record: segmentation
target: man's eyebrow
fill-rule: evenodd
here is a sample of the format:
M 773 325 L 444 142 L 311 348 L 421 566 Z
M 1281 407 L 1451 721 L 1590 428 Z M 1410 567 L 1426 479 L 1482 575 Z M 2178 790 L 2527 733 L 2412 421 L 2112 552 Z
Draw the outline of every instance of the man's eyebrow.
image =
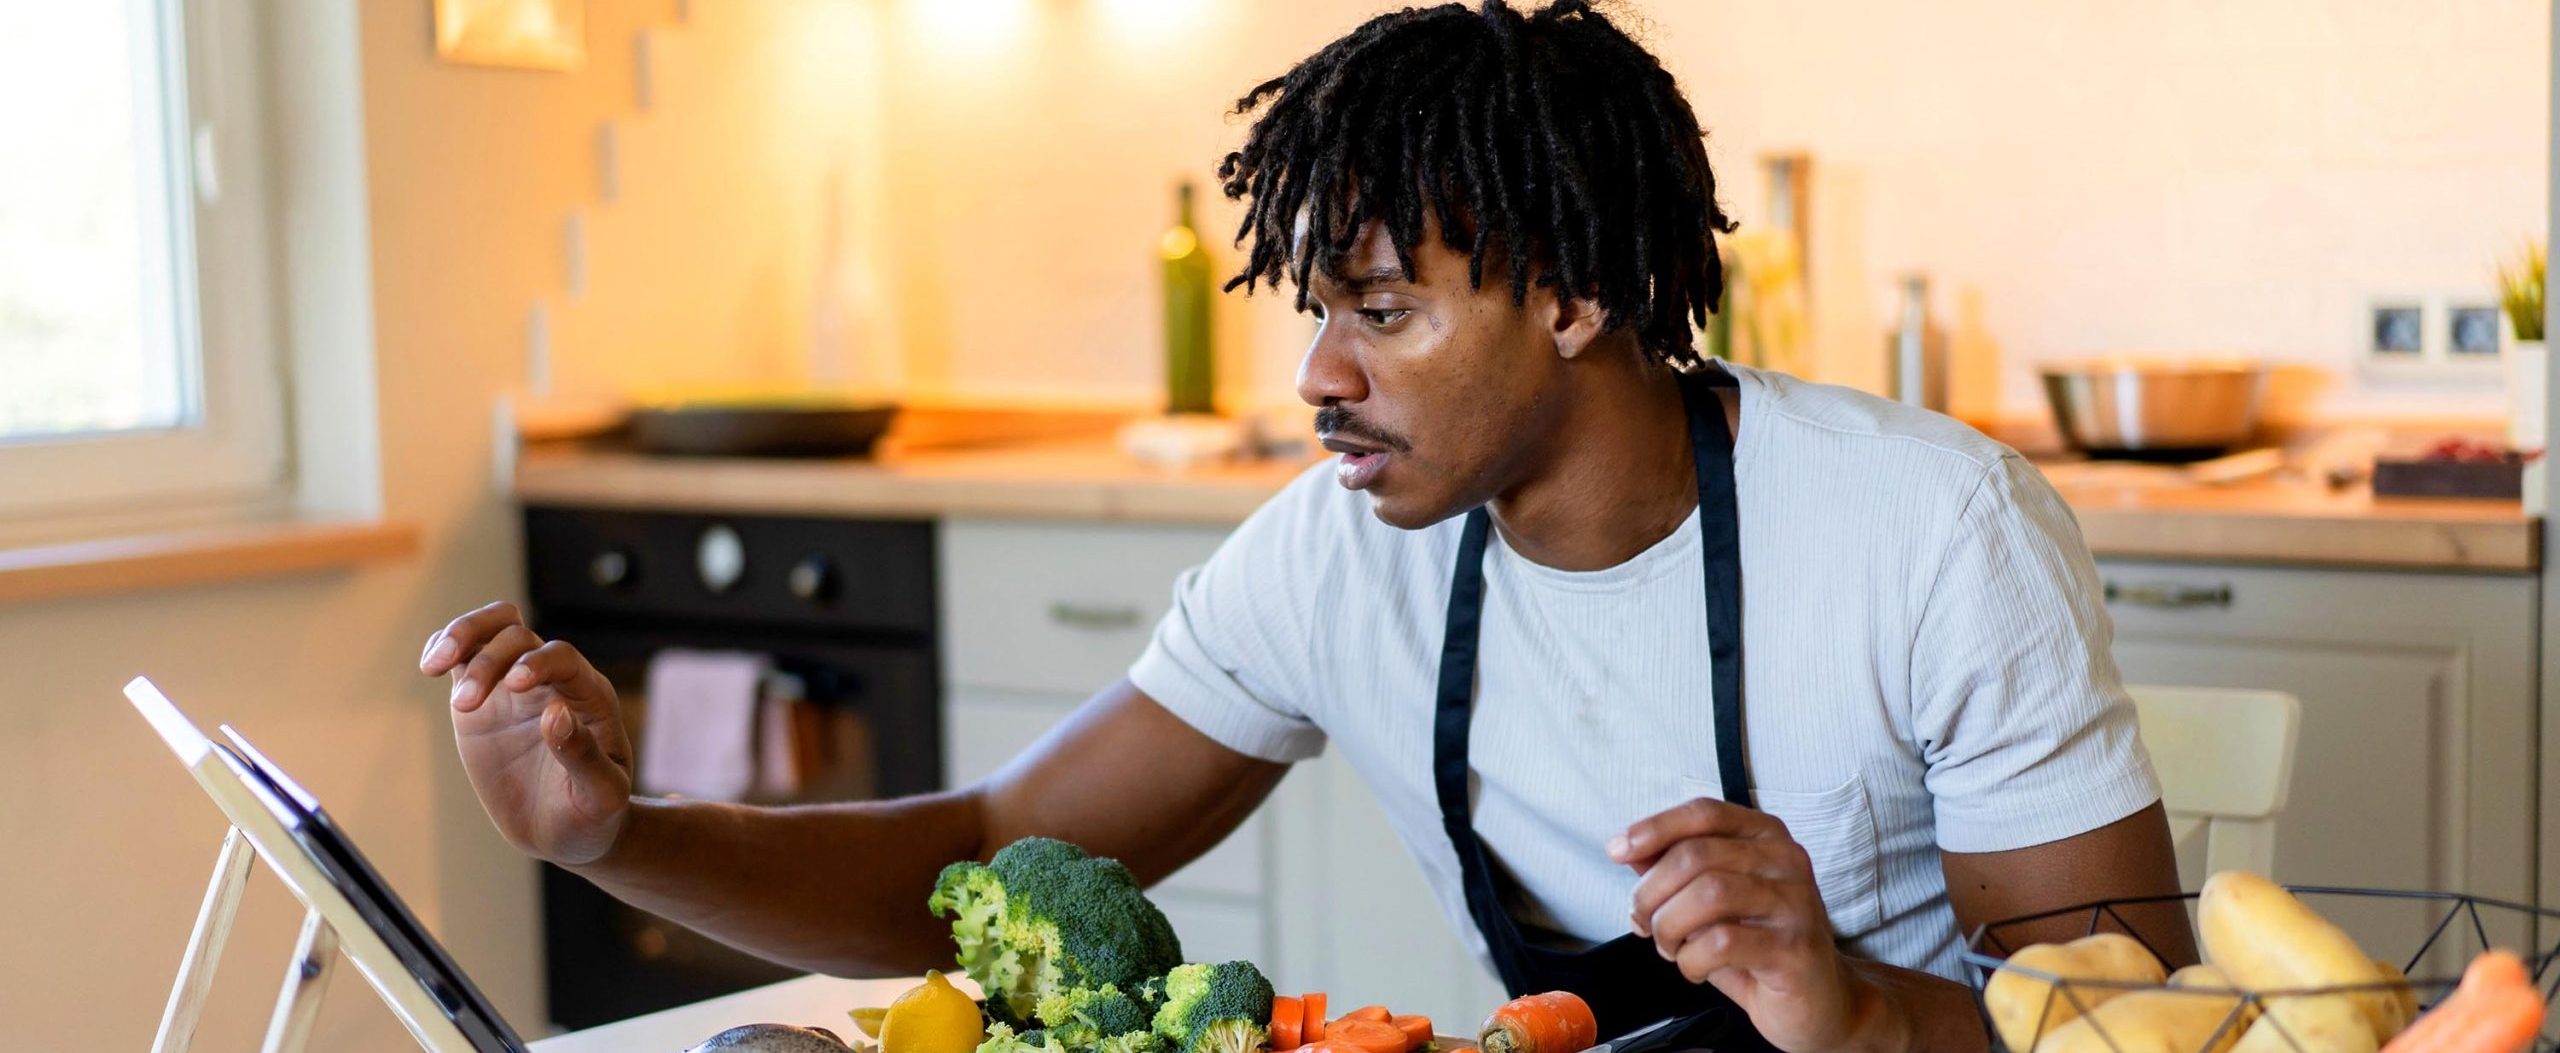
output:
M 1343 278 L 1341 284 L 1349 291 L 1357 292 L 1374 285 L 1389 283 L 1401 283 L 1407 280 L 1403 271 L 1399 266 L 1383 265 Z

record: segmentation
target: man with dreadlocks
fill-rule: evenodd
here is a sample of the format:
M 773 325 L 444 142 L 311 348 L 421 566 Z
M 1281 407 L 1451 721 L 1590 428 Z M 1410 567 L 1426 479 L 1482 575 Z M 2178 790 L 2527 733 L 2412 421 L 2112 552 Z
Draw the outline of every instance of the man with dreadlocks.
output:
M 1529 13 L 1493 0 L 1382 14 L 1241 98 L 1253 127 L 1219 169 L 1225 193 L 1245 203 L 1243 288 L 1285 289 L 1320 324 L 1298 378 L 1332 461 L 1286 487 L 1182 583 L 1145 656 L 1021 759 L 981 784 L 924 798 L 778 810 L 635 799 L 611 687 L 564 642 L 540 642 L 505 604 L 464 615 L 430 640 L 424 670 L 453 673 L 457 739 L 475 788 L 508 839 L 648 908 L 775 959 L 830 971 L 921 968 L 948 951 L 920 904 L 938 868 L 1038 832 L 1075 841 L 1154 881 L 1210 849 L 1266 798 L 1288 766 L 1333 742 L 1370 785 L 1465 939 L 1514 992 L 1569 988 L 1593 1004 L 1605 1038 L 1669 1018 L 1681 1045 L 1801 1053 L 1982 1049 L 1988 1041 L 1959 978 L 1961 931 L 1989 920 L 2177 887 L 2159 793 L 2112 662 L 2092 565 L 2065 506 L 2017 455 L 1943 416 L 1696 356 L 1691 343 L 1723 281 L 1713 238 L 1727 230 L 1696 116 L 1661 63 L 1588 2 L 1557 0 Z M 2194 955 L 2177 910 L 2130 917 L 2172 966 Z

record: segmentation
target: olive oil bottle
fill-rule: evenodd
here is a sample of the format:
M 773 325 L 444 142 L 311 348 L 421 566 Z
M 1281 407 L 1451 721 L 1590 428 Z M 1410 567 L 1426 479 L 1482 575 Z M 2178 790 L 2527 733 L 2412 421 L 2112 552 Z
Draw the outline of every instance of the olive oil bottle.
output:
M 1215 377 L 1212 326 L 1214 294 L 1212 266 L 1195 226 L 1192 183 L 1186 180 L 1179 185 L 1176 222 L 1161 237 L 1167 388 L 1166 411 L 1173 414 L 1214 412 Z

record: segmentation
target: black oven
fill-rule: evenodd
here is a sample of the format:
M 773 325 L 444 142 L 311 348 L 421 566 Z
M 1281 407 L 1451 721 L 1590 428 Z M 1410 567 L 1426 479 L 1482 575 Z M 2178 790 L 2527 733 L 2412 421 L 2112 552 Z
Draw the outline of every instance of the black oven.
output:
M 937 665 L 933 527 L 930 523 L 689 514 L 533 506 L 524 511 L 528 588 L 537 633 L 573 643 L 615 684 L 639 750 L 651 715 L 645 672 L 651 657 L 664 648 L 746 651 L 770 657 L 770 680 L 790 707 L 799 757 L 795 790 L 749 798 L 764 804 L 890 797 L 932 791 L 943 784 Z M 552 1020 L 566 1028 L 588 1027 L 799 975 L 619 902 L 573 874 L 545 865 L 541 882 L 546 982 Z

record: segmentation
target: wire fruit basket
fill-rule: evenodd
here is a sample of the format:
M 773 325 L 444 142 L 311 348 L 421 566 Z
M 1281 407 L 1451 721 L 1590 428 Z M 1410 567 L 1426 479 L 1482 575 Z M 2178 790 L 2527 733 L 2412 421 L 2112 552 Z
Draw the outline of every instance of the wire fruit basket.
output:
M 1962 960 L 1995 1049 L 2015 1053 L 2223 1053 L 2270 1009 L 2293 1000 L 2397 999 L 2412 1019 L 2433 1007 L 2455 988 L 2465 965 L 2484 951 L 2502 949 L 2518 955 L 2547 1008 L 2560 990 L 2560 912 L 2484 897 L 2444 892 L 2304 886 L 2286 886 L 2304 905 L 2344 926 L 2370 956 L 2406 981 L 2280 990 L 2242 990 L 2229 985 L 2077 978 L 2007 961 L 2026 946 L 2112 932 L 2129 936 L 2161 963 L 2184 959 L 2183 949 L 2157 947 L 2135 921 L 2148 920 L 2154 933 L 2176 910 L 2192 932 L 2199 892 L 2105 900 L 1989 923 L 1973 931 Z M 2210 1035 L 2199 1045 L 2163 1041 L 2161 1032 L 2121 1027 L 2109 1034 L 2101 1018 L 2065 1036 L 2064 1026 L 2112 999 L 2145 991 L 2146 1006 L 2210 1023 Z M 1988 994 L 1997 975 L 2044 991 L 2022 1048 L 2003 1032 Z M 2237 1053 L 2332 1053 L 2359 1048 L 2278 1027 Z M 2560 1020 L 2548 1012 L 2530 1047 L 2534 1053 L 2560 1053 Z

